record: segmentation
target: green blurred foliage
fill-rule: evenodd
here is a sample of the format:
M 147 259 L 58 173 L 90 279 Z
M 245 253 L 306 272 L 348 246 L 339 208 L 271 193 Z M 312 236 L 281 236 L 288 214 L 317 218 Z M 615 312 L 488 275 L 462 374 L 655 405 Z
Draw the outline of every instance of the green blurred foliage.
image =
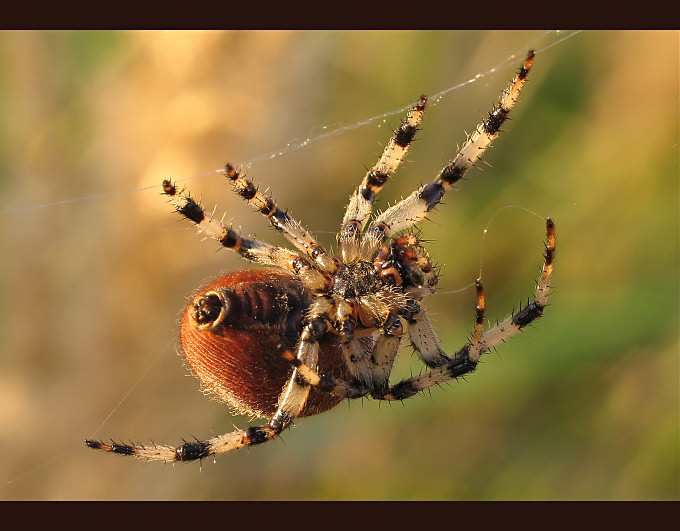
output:
M 0 293 L 0 496 L 9 499 L 607 499 L 679 499 L 678 234 L 678 32 L 581 32 L 563 41 L 553 32 L 342 31 L 288 32 L 67 32 L 0 32 Z M 491 354 L 471 377 L 400 404 L 354 403 L 300 422 L 279 441 L 196 465 L 169 467 L 90 452 L 81 442 L 90 435 L 175 444 L 183 437 L 204 437 L 249 423 L 198 392 L 198 384 L 174 353 L 179 315 L 190 293 L 220 272 L 245 265 L 179 222 L 153 186 L 168 176 L 188 182 L 192 192 L 247 232 L 280 244 L 283 240 L 227 190 L 215 170 L 228 160 L 251 163 L 247 172 L 331 247 L 347 198 L 400 120 L 397 114 L 339 134 L 322 134 L 406 106 L 422 93 L 433 94 L 485 74 L 431 102 L 423 129 L 403 168 L 380 195 L 382 208 L 431 178 L 495 102 L 530 44 L 539 50 L 530 79 L 509 124 L 484 161 L 422 227 L 432 255 L 442 266 L 441 290 L 427 303 L 443 344 L 450 352 L 462 344 L 472 329 L 475 299 L 471 284 L 482 271 L 490 320 L 501 319 L 531 294 L 541 260 L 544 223 L 529 211 L 556 219 L 558 246 L 552 301 L 542 320 Z M 406 348 L 397 367 L 397 377 L 422 370 Z M 308 138 L 315 139 L 301 148 L 287 149 Z

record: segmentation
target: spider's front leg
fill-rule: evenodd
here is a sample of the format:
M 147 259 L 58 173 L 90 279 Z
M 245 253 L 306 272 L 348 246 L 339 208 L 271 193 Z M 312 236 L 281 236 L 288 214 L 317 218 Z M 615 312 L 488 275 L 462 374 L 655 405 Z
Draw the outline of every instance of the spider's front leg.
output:
M 416 105 L 410 109 L 386 147 L 377 163 L 367 172 L 362 182 L 352 195 L 343 218 L 342 226 L 338 234 L 338 248 L 345 264 L 352 263 L 361 257 L 360 235 L 371 213 L 375 197 L 401 164 L 405 157 L 422 120 L 428 97 L 422 95 Z
M 534 52 L 530 50 L 519 71 L 503 94 L 500 101 L 489 114 L 488 118 L 481 122 L 460 149 L 453 160 L 443 168 L 435 181 L 422 187 L 401 201 L 386 210 L 374 219 L 364 235 L 364 246 L 368 255 L 372 254 L 387 238 L 419 223 L 439 204 L 445 192 L 451 189 L 480 158 L 498 136 L 504 123 L 517 102 L 521 91 L 525 84 L 534 59 Z

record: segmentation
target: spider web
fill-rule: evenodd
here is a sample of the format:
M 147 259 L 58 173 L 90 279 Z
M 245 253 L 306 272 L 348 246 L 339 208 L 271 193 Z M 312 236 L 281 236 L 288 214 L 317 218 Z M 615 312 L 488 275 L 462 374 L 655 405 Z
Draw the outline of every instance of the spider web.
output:
M 528 49 L 534 49 L 537 55 L 555 46 L 580 33 L 582 30 L 563 31 L 559 30 L 550 30 L 542 32 L 492 67 L 468 79 L 440 91 L 429 97 L 431 102 L 437 102 L 450 93 L 463 88 L 510 66 L 514 67 L 519 59 L 523 57 Z M 323 132 L 303 139 L 287 143 L 275 151 L 258 155 L 250 159 L 238 162 L 237 166 L 249 168 L 260 162 L 273 159 L 307 147 L 312 144 L 374 123 L 383 121 L 392 116 L 404 113 L 412 106 L 412 101 L 403 106 L 347 125 L 318 126 L 313 129 Z M 0 214 L 6 214 L 24 212 L 37 209 L 105 198 L 159 188 L 157 183 L 151 185 L 96 194 L 8 209 L 0 209 Z M 215 170 L 199 174 L 183 179 L 176 179 L 179 184 L 223 172 L 223 167 Z M 538 44 L 551 37 L 553 42 L 539 48 Z

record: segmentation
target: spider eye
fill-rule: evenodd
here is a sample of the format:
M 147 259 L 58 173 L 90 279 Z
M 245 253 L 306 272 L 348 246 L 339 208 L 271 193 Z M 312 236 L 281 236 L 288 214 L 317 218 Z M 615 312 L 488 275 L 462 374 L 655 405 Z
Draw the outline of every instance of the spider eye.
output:
M 193 307 L 193 316 L 195 321 L 200 325 L 205 326 L 205 325 L 214 326 L 220 324 L 224 319 L 228 312 L 228 304 L 222 293 L 215 291 L 210 291 L 194 299 Z

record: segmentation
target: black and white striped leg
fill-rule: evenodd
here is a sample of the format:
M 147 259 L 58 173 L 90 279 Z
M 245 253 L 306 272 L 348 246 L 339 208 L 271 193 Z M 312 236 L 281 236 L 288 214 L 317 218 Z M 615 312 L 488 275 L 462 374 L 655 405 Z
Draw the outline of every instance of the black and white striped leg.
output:
M 395 171 L 404 159 L 423 117 L 427 96 L 421 96 L 417 104 L 410 109 L 386 147 L 377 163 L 366 174 L 362 182 L 352 195 L 348 204 L 338 236 L 339 250 L 345 264 L 352 263 L 360 258 L 360 235 L 371 212 L 375 196 Z
M 157 460 L 169 462 L 197 460 L 243 447 L 264 443 L 274 438 L 291 425 L 292 421 L 299 416 L 306 403 L 310 390 L 310 385 L 304 374 L 300 374 L 297 367 L 310 368 L 316 366 L 318 358 L 318 339 L 326 332 L 325 315 L 330 306 L 329 300 L 321 298 L 312 307 L 312 315 L 307 325 L 303 330 L 299 344 L 297 357 L 288 351 L 286 354 L 296 368 L 280 397 L 277 410 L 268 425 L 251 427 L 244 430 L 237 430 L 205 441 L 187 442 L 177 447 L 157 445 L 127 445 L 90 440 L 86 440 L 86 444 L 94 449 L 151 460 Z
M 129 445 L 112 442 L 108 443 L 89 439 L 85 441 L 86 445 L 93 449 L 149 460 L 169 462 L 184 462 L 198 460 L 214 455 L 245 447 L 263 443 L 275 437 L 289 425 L 290 421 L 284 424 L 251 427 L 244 430 L 238 429 L 226 434 L 203 441 L 186 442 L 176 447 L 155 444 L 147 445 Z
M 294 366 L 298 374 L 310 385 L 326 392 L 345 398 L 356 398 L 364 396 L 370 392 L 381 396 L 388 390 L 389 378 L 397 353 L 402 335 L 402 330 L 399 317 L 388 313 L 384 329 L 373 331 L 374 342 L 368 359 L 364 359 L 364 350 L 358 347 L 357 339 L 352 336 L 349 340 L 341 344 L 351 376 L 351 382 L 341 382 L 331 378 L 319 375 L 309 364 L 303 362 L 300 356 L 296 357 L 289 351 L 283 353 L 284 357 Z M 321 325 L 313 326 L 313 320 L 308 326 L 310 332 L 306 334 L 311 340 L 314 328 L 321 332 Z M 344 337 L 342 331 L 339 336 Z
M 265 265 L 270 265 L 285 269 L 297 275 L 306 287 L 313 291 L 323 290 L 327 287 L 328 281 L 321 273 L 312 267 L 308 261 L 302 258 L 295 252 L 257 240 L 243 238 L 232 230 L 226 227 L 210 213 L 205 211 L 198 201 L 194 200 L 189 194 L 179 189 L 167 179 L 163 184 L 163 190 L 180 214 L 195 224 L 199 231 L 216 240 L 224 247 L 233 250 L 245 259 Z
M 284 358 L 288 360 L 294 368 L 297 376 L 297 380 L 300 385 L 307 385 L 339 397 L 348 399 L 359 398 L 367 395 L 369 391 L 367 387 L 361 384 L 355 385 L 337 380 L 331 377 L 319 375 L 315 369 L 303 362 L 290 351 L 283 351 Z
M 442 196 L 460 180 L 468 169 L 474 165 L 499 135 L 500 129 L 514 106 L 525 83 L 534 58 L 534 52 L 530 51 L 518 73 L 505 91 L 500 101 L 489 114 L 488 118 L 482 122 L 468 138 L 453 160 L 442 169 L 437 179 L 432 183 L 424 186 L 400 202 L 387 209 L 372 222 L 364 236 L 367 245 L 376 248 L 389 236 L 404 230 L 420 222 L 441 200 Z
M 383 330 L 378 333 L 369 359 L 369 377 L 367 381 L 355 377 L 352 382 L 342 382 L 330 377 L 320 375 L 311 367 L 290 351 L 286 351 L 282 354 L 293 366 L 302 379 L 311 386 L 334 395 L 351 399 L 366 396 L 369 392 L 376 398 L 382 398 L 388 390 L 389 384 L 389 376 L 400 345 L 401 335 L 393 335 Z
M 481 340 L 483 352 L 493 348 L 517 333 L 523 328 L 541 316 L 546 305 L 550 289 L 550 284 L 555 256 L 555 229 L 553 220 L 549 218 L 546 220 L 547 234 L 547 239 L 545 247 L 545 260 L 537 286 L 534 301 L 528 304 L 517 312 L 511 315 L 482 334 Z
M 441 384 L 474 371 L 482 354 L 518 333 L 525 327 L 540 317 L 547 303 L 555 255 L 555 230 L 553 222 L 549 217 L 546 221 L 547 239 L 544 263 L 534 296 L 534 301 L 483 333 L 482 329 L 485 312 L 484 296 L 481 282 L 477 282 L 477 310 L 475 327 L 471 341 L 461 349 L 445 364 L 419 376 L 403 380 L 392 386 L 382 399 L 389 400 L 402 400 L 410 397 L 425 389 Z
M 258 190 L 252 182 L 241 175 L 231 164 L 227 163 L 225 169 L 225 175 L 234 188 L 235 192 L 249 204 L 267 217 L 272 225 L 280 232 L 294 245 L 309 256 L 317 269 L 325 273 L 334 273 L 338 267 L 337 261 L 326 252 L 309 232 L 296 220 L 287 213 L 278 208 L 274 201 Z

